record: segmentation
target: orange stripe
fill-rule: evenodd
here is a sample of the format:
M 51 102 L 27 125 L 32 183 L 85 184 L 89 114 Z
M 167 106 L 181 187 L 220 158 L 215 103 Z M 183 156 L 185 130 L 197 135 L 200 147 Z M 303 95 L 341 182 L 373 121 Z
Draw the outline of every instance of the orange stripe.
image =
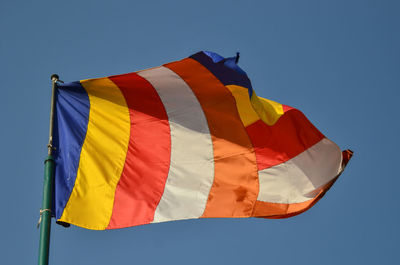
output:
M 247 217 L 251 216 L 257 197 L 259 189 L 257 167 L 255 154 L 250 140 L 238 114 L 235 100 L 231 93 L 215 76 L 199 63 L 192 59 L 188 58 L 180 61 L 164 65 L 176 73 L 189 85 L 199 101 L 206 116 L 213 142 L 215 170 L 213 186 L 212 184 L 205 211 L 201 217 Z
M 299 203 L 288 204 L 278 203 L 271 203 L 267 202 L 257 201 L 254 208 L 253 217 L 267 218 L 272 219 L 288 218 L 297 215 L 306 211 L 316 204 L 325 194 L 331 187 L 340 175 L 341 173 L 336 177 L 322 187 L 320 192 L 313 198 L 307 201 Z M 353 152 L 349 150 L 342 151 L 343 160 L 342 161 L 342 167 L 341 172 L 342 172 L 351 158 L 353 154 Z

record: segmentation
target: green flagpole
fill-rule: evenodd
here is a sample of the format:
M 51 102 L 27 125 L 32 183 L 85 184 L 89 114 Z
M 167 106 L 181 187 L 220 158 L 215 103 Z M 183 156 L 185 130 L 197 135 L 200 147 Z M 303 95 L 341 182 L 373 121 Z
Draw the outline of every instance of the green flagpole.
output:
M 54 114 L 55 92 L 59 79 L 58 75 L 54 74 L 51 76 L 52 86 L 51 103 L 50 118 L 49 141 L 47 146 L 48 148 L 48 155 L 45 160 L 45 166 L 44 179 L 43 190 L 42 207 L 40 211 L 40 217 L 38 225 L 40 225 L 40 231 L 39 252 L 38 265 L 48 265 L 49 257 L 50 235 L 51 221 L 52 195 L 53 191 L 54 169 L 54 160 L 52 156 L 53 148 L 53 122 Z

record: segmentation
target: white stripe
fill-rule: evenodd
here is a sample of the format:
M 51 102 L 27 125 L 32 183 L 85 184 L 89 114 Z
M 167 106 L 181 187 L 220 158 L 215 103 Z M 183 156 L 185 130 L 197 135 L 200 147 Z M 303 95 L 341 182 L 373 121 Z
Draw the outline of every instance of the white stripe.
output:
M 298 203 L 303 202 L 315 197 L 323 186 L 339 174 L 341 169 L 342 157 L 341 151 L 337 145 L 325 137 L 319 142 L 297 156 L 286 162 L 259 172 L 260 191 L 258 197 L 259 201 L 275 203 Z
M 203 214 L 214 178 L 214 165 L 213 146 L 206 118 L 202 109 L 196 97 L 189 86 L 175 73 L 166 67 L 159 67 L 139 72 L 138 74 L 150 82 L 158 93 L 163 103 L 167 113 L 169 121 L 171 134 L 171 163 L 163 195 L 156 209 L 153 222 L 160 222 L 172 220 L 198 218 Z

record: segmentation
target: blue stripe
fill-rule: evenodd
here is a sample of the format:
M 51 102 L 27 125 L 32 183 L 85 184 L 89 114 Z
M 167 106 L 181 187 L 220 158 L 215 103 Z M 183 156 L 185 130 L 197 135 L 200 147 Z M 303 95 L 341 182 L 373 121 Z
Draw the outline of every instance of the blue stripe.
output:
M 63 211 L 69 198 L 75 183 L 80 157 L 81 150 L 86 134 L 89 116 L 90 104 L 88 94 L 78 81 L 59 85 L 56 94 L 56 101 L 54 127 L 54 136 L 53 143 L 56 148 L 54 155 L 56 165 L 55 170 L 55 182 L 53 210 L 57 219 L 61 217 Z
M 252 88 L 251 83 L 247 75 L 235 62 L 236 57 L 225 58 L 215 53 L 207 51 L 199 52 L 189 57 L 194 59 L 200 63 L 208 69 L 212 73 L 225 85 L 236 85 L 241 86 L 247 88 L 249 93 L 249 97 L 251 98 L 253 89 Z

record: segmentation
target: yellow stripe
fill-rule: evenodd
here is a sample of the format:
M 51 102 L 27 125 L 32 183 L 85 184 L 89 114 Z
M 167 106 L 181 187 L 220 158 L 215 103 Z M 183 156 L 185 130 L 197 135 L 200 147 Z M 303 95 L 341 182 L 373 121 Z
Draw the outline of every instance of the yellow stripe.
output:
M 260 119 L 269 125 L 274 125 L 279 118 L 283 115 L 283 108 L 282 104 L 266 99 L 257 96 L 254 90 L 251 99 L 249 99 L 248 89 L 240 86 L 233 85 L 229 85 L 225 87 L 227 87 L 235 98 L 238 111 L 241 119 L 245 127 L 255 122 Z
M 255 110 L 259 115 L 262 120 L 267 124 L 270 125 L 274 125 L 283 114 L 284 113 L 282 104 L 276 102 L 271 100 L 256 96 L 255 92 L 253 90 L 253 94 L 251 100 L 253 106 Z
M 248 89 L 241 86 L 233 85 L 227 85 L 226 87 L 230 90 L 236 101 L 236 105 L 238 110 L 239 115 L 245 127 L 255 122 L 260 119 L 258 115 L 255 111 L 252 106 L 249 98 Z
M 130 120 L 129 113 L 124 96 L 116 85 L 108 78 L 81 81 L 82 86 L 85 88 L 89 96 L 90 104 L 89 120 L 86 137 L 82 148 L 77 176 L 74 188 L 60 220 L 66 222 L 90 229 L 105 229 L 109 222 L 112 212 L 115 190 L 123 169 L 127 152 L 130 134 Z

